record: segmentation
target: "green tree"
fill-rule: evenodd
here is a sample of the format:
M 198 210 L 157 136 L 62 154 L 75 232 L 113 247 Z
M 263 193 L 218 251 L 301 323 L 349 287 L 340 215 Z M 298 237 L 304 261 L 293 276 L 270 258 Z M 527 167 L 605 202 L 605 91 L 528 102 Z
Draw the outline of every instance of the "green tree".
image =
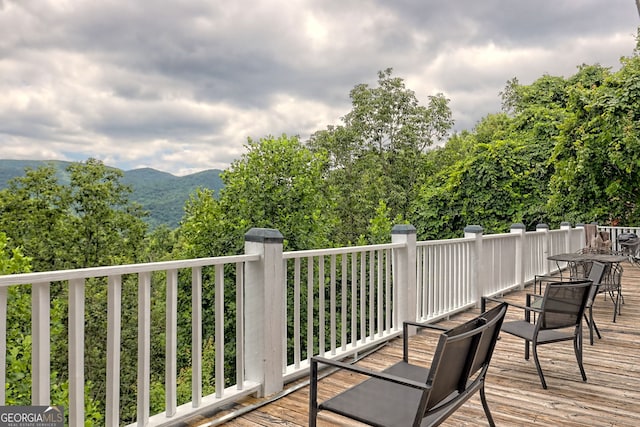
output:
M 121 183 L 123 174 L 120 170 L 107 167 L 99 160 L 89 159 L 84 163 L 73 163 L 68 168 L 70 179 L 70 201 L 73 214 L 70 218 L 72 223 L 71 231 L 75 241 L 73 257 L 78 267 L 86 267 L 134 262 L 138 259 L 147 228 L 142 218 L 146 215 L 138 205 L 129 201 L 128 197 L 132 191 L 130 187 Z
M 362 236 L 359 244 L 361 245 L 389 243 L 391 239 L 391 232 L 394 224 L 402 223 L 400 218 L 391 219 L 390 214 L 390 210 L 381 199 L 376 210 L 376 215 L 371 220 L 367 232 L 367 236 Z
M 466 225 L 481 224 L 488 233 L 505 232 L 514 222 L 523 222 L 529 230 L 546 218 L 545 205 L 548 195 L 548 183 L 550 175 L 547 165 L 547 161 L 553 146 L 551 140 L 557 116 L 539 106 L 525 105 L 512 118 L 504 113 L 488 115 L 479 122 L 472 132 L 464 132 L 449 139 L 445 146 L 428 153 L 428 168 L 431 173 L 425 180 L 413 204 L 410 220 L 416 227 L 420 238 L 444 238 L 459 237 Z M 523 115 L 537 117 L 536 121 L 523 119 Z
M 434 143 L 444 138 L 453 123 L 448 105 L 448 100 L 441 94 L 430 96 L 428 107 L 421 106 L 412 90 L 407 89 L 402 78 L 392 77 L 392 68 L 378 72 L 378 87 L 371 88 L 366 84 L 358 84 L 350 93 L 353 108 L 344 118 L 345 125 L 353 129 L 359 138 L 358 142 L 364 151 L 373 151 L 381 155 L 386 152 L 394 153 L 409 152 L 421 152 Z
M 360 235 L 364 234 L 381 200 L 388 207 L 392 218 L 407 218 L 409 207 L 424 176 L 425 160 L 424 151 L 433 144 L 444 139 L 453 124 L 447 99 L 441 94 L 429 97 L 428 106 L 420 105 L 415 93 L 406 87 L 403 79 L 393 76 L 390 68 L 378 73 L 378 84 L 375 88 L 365 84 L 359 84 L 351 91 L 352 109 L 343 119 L 344 126 L 331 126 L 312 135 L 308 145 L 313 149 L 327 151 L 331 160 L 327 175 L 328 185 L 337 190 L 336 213 L 340 220 L 335 236 L 343 244 L 356 241 Z
M 30 258 L 24 256 L 20 248 L 9 249 L 8 238 L 4 232 L 0 232 L 0 275 L 3 275 L 29 272 L 31 268 L 30 264 L 31 262 Z
M 7 312 L 6 332 L 7 352 L 5 393 L 6 391 L 5 405 L 31 405 L 31 364 L 32 340 L 30 324 L 31 308 L 31 298 L 28 286 L 16 286 L 8 289 L 7 294 L 7 303 L 10 308 Z M 0 232 L 0 275 L 31 272 L 30 258 L 24 256 L 19 248 L 8 249 L 8 239 L 5 233 Z M 56 372 L 51 372 L 51 379 L 52 388 L 51 399 L 53 404 L 68 405 L 68 380 L 62 381 Z M 97 406 L 93 404 L 90 395 L 92 385 L 87 382 L 85 396 L 85 425 L 94 425 L 102 421 L 102 416 Z M 56 315 L 60 310 L 53 309 L 52 321 L 58 322 Z
M 278 138 L 269 137 L 258 140 L 249 139 L 246 145 L 247 152 L 220 176 L 225 184 L 217 200 L 209 190 L 200 191 L 187 202 L 185 217 L 179 229 L 183 246 L 190 248 L 189 255 L 210 256 L 242 253 L 244 241 L 243 236 L 251 227 L 272 228 L 278 229 L 285 237 L 285 248 L 292 250 L 325 247 L 330 243 L 328 238 L 330 229 L 335 222 L 331 215 L 333 211 L 332 200 L 326 191 L 323 173 L 326 169 L 326 155 L 321 151 L 312 152 L 295 137 L 282 136 Z
M 256 140 L 249 139 L 246 145 L 247 152 L 220 176 L 225 184 L 217 199 L 210 190 L 200 190 L 191 196 L 185 208 L 185 214 L 178 232 L 179 242 L 177 246 L 178 256 L 194 257 L 243 254 L 244 234 L 253 227 L 278 229 L 285 238 L 284 246 L 288 250 L 295 250 L 327 247 L 330 243 L 329 235 L 334 222 L 332 218 L 332 201 L 323 179 L 327 158 L 323 152 L 310 150 L 301 143 L 298 138 L 284 135 L 278 138 L 267 137 Z M 228 280 L 229 286 L 225 291 L 225 336 L 235 336 L 235 281 Z M 181 281 L 179 330 L 190 331 L 190 283 L 188 277 Z M 203 269 L 203 305 L 208 316 L 213 319 L 214 295 L 212 271 Z M 211 322 L 203 325 L 203 338 L 205 342 L 213 336 L 214 331 Z M 191 340 L 185 339 L 181 344 L 180 354 L 190 354 Z M 225 377 L 232 381 L 235 375 L 235 365 L 229 364 L 225 369 Z M 228 346 L 225 350 L 225 360 L 234 361 L 235 348 Z M 190 360 L 185 358 L 179 361 L 181 373 L 188 372 Z M 181 375 L 182 381 L 187 381 L 185 375 Z
M 73 163 L 66 171 L 69 183 L 65 185 L 59 183 L 58 174 L 53 166 L 26 171 L 25 176 L 12 180 L 7 189 L 0 192 L 0 224 L 10 238 L 11 250 L 20 247 L 23 253 L 32 259 L 33 270 L 40 271 L 131 263 L 143 258 L 148 252 L 143 249 L 147 228 L 142 219 L 145 213 L 127 199 L 131 189 L 121 184 L 122 172 L 107 167 L 99 161 L 90 158 L 86 163 Z M 85 300 L 87 316 L 85 342 L 86 368 L 89 397 L 91 404 L 104 406 L 106 341 L 104 334 L 106 330 L 106 284 L 104 280 L 88 280 L 85 285 Z M 67 288 L 65 283 L 52 283 L 50 290 L 52 301 L 51 315 L 52 359 L 52 372 L 56 373 L 55 383 L 63 393 L 68 376 L 67 321 Z M 123 365 L 135 363 L 136 343 L 129 337 L 137 332 L 136 288 L 131 278 L 126 277 L 123 289 Z M 22 343 L 16 347 L 16 355 L 30 352 L 30 331 L 26 329 L 30 323 L 30 295 L 22 290 L 16 293 L 16 316 L 27 316 L 16 323 L 16 343 Z M 136 383 L 135 372 L 122 372 L 123 386 Z M 24 311 L 21 315 L 18 307 L 23 307 Z
M 640 127 L 639 123 L 640 95 L 640 56 L 621 59 L 621 69 L 614 73 L 600 66 L 583 66 L 571 80 L 567 110 L 567 119 L 563 122 L 551 160 L 556 169 L 550 183 L 551 192 L 549 207 L 554 219 L 564 217 L 574 221 L 631 224 L 637 222 L 640 216 L 638 201 L 640 186 Z
M 121 183 L 122 172 L 108 167 L 98 160 L 89 159 L 84 163 L 72 163 L 67 170 L 70 182 L 66 185 L 60 184 L 55 166 L 49 165 L 36 169 L 26 169 L 25 174 L 10 181 L 8 187 L 0 192 L 0 228 L 6 232 L 14 247 L 21 247 L 24 253 L 32 259 L 34 271 L 46 271 L 132 262 L 142 253 L 141 248 L 147 229 L 143 219 L 145 214 L 139 206 L 127 200 L 131 189 Z
M 326 185 L 323 190 L 328 198 L 333 199 L 334 215 L 339 219 L 330 232 L 330 240 L 338 244 L 346 245 L 355 243 L 365 232 L 379 202 L 388 199 L 387 188 L 389 184 L 389 179 L 382 169 L 382 165 L 379 161 L 379 156 L 371 152 L 356 150 L 356 133 L 350 128 L 339 126 L 316 132 L 309 143 L 313 150 L 329 153 L 329 161 L 323 174 Z
M 68 234 L 69 230 L 70 200 L 69 189 L 58 182 L 55 168 L 51 164 L 37 169 L 27 168 L 24 176 L 13 179 L 8 183 L 8 187 L 0 192 L 0 229 L 4 230 L 11 242 L 13 248 L 19 248 L 32 259 L 32 267 L 34 271 L 45 271 L 68 268 L 75 263 L 69 253 L 73 241 Z

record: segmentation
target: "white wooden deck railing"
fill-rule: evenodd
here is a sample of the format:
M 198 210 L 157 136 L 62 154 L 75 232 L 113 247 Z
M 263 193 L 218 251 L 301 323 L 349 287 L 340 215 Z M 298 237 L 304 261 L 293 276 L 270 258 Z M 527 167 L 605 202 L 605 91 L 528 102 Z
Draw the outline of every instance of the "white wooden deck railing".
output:
M 15 344 L 6 342 L 7 314 L 7 289 L 11 286 L 32 286 L 32 385 L 34 405 L 62 404 L 67 408 L 70 426 L 83 426 L 85 373 L 84 357 L 85 327 L 85 284 L 88 279 L 107 278 L 107 348 L 105 425 L 119 426 L 120 371 L 132 368 L 120 366 L 122 315 L 121 301 L 123 276 L 137 275 L 138 298 L 137 424 L 157 426 L 178 424 L 199 413 L 206 413 L 250 394 L 267 395 L 281 391 L 287 382 L 307 374 L 310 357 L 321 354 L 327 357 L 342 358 L 398 336 L 404 320 L 434 321 L 478 304 L 481 296 L 498 294 L 522 287 L 536 274 L 547 273 L 557 267 L 545 259 L 553 253 L 575 251 L 584 245 L 584 229 L 563 224 L 560 230 L 550 230 L 545 225 L 532 232 L 525 232 L 523 225 L 514 225 L 510 233 L 484 236 L 481 227 L 468 226 L 462 239 L 416 242 L 415 228 L 409 225 L 395 226 L 390 244 L 290 252 L 282 252 L 283 236 L 275 229 L 253 229 L 246 234 L 245 255 L 38 273 L 0 276 L 0 381 L 5 384 L 7 348 Z M 51 282 L 64 282 L 68 287 L 69 402 L 50 402 L 50 287 Z M 163 276 L 166 288 L 165 351 L 165 411 L 150 415 L 151 299 L 154 274 Z M 177 388 L 179 275 L 190 274 L 192 379 L 191 402 L 178 405 Z M 215 361 L 215 393 L 203 397 L 203 325 L 214 323 Z M 202 290 L 214 288 L 214 319 L 203 317 Z M 235 313 L 225 312 L 224 295 L 228 289 L 236 291 Z M 225 384 L 224 363 L 234 364 L 237 375 L 234 384 Z M 235 322 L 236 337 L 224 336 L 224 323 Z M 225 361 L 225 345 L 235 346 L 236 360 Z M 4 387 L 0 387 L 0 405 L 5 404 Z M 203 269 L 214 272 L 204 276 Z
M 478 267 L 473 258 L 477 252 L 475 245 L 476 241 L 472 238 L 461 238 L 463 239 L 442 240 L 418 242 L 417 254 L 418 307 L 418 318 L 422 321 L 438 319 L 475 304 L 476 296 L 472 284 L 477 281 L 474 269 Z
M 405 247 L 404 242 L 378 245 L 292 252 L 284 253 L 287 292 L 283 299 L 288 298 L 292 304 L 285 306 L 285 316 L 292 327 L 284 329 L 283 354 L 287 356 L 283 360 L 287 376 L 293 377 L 302 370 L 307 375 L 309 357 L 320 354 L 328 356 L 345 356 L 398 332 L 398 321 L 391 316 L 398 311 L 392 309 L 392 304 L 396 299 L 393 294 L 392 270 L 394 251 Z M 289 351 L 286 347 L 287 342 L 293 342 L 293 347 Z

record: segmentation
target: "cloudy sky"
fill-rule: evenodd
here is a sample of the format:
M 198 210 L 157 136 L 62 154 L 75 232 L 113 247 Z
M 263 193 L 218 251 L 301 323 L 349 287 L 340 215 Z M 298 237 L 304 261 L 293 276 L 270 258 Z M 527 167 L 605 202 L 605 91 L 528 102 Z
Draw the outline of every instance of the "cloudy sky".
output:
M 146 166 L 179 175 L 212 168 L 223 169 L 241 156 L 248 136 L 255 139 L 270 135 L 299 135 L 305 141 L 313 132 L 337 123 L 351 109 L 349 91 L 360 82 L 375 85 L 378 71 L 391 67 L 425 105 L 429 96 L 442 92 L 449 98 L 457 130 L 471 129 L 481 117 L 500 110 L 499 92 L 512 76 L 527 84 L 546 73 L 566 77 L 573 75 L 580 64 L 600 64 L 618 70 L 620 57 L 632 55 L 640 18 L 633 0 L 167 0 L 0 0 L 0 159 L 83 160 L 93 157 L 125 170 Z

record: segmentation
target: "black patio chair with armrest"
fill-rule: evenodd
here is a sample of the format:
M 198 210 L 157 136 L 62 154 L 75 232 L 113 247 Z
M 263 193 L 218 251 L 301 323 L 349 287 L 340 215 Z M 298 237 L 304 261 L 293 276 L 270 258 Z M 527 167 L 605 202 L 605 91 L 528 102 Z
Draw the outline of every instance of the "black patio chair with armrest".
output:
M 590 344 L 593 345 L 594 341 L 593 334 L 594 330 L 600 340 L 602 338 L 593 317 L 593 303 L 599 291 L 607 270 L 607 265 L 596 261 L 597 262 L 593 262 L 587 280 L 591 281 L 592 285 L 589 293 L 584 315 L 589 330 Z M 588 311 L 588 316 L 586 312 L 586 311 Z
M 612 301 L 614 306 L 613 321 L 615 323 L 617 319 L 617 315 L 621 314 L 621 306 L 624 302 L 624 297 L 622 294 L 622 283 L 621 283 L 623 268 L 619 263 L 612 263 L 605 272 L 604 276 L 597 290 L 597 294 L 604 294 L 605 296 L 608 294 Z
M 593 318 L 593 303 L 596 296 L 600 291 L 601 284 L 607 272 L 607 265 L 597 261 L 593 261 L 589 270 L 589 274 L 586 279 L 591 281 L 593 285 L 590 291 L 584 315 L 585 320 L 589 329 L 590 344 L 593 345 L 594 341 L 594 330 L 600 340 L 601 335 Z M 576 279 L 565 280 L 560 276 L 536 275 L 534 278 L 534 290 L 540 294 L 545 286 L 550 283 L 573 283 Z
M 556 343 L 564 341 L 573 341 L 574 350 L 583 381 L 587 380 L 582 361 L 582 319 L 593 288 L 593 282 L 587 279 L 562 282 L 548 283 L 542 295 L 528 293 L 526 297 L 526 306 L 510 303 L 509 306 L 516 307 L 524 310 L 524 320 L 503 322 L 501 331 L 525 339 L 525 359 L 529 360 L 530 342 L 534 358 L 535 365 L 543 388 L 548 389 L 539 361 L 537 347 L 541 345 Z M 493 298 L 483 297 L 483 308 L 488 300 L 502 301 Z M 535 314 L 533 321 L 531 313 Z
M 501 304 L 463 324 L 448 330 L 437 326 L 405 321 L 403 328 L 403 360 L 380 373 L 352 365 L 319 357 L 311 358 L 311 370 L 309 426 L 315 427 L 318 411 L 325 410 L 375 426 L 438 426 L 478 391 L 490 426 L 495 425 L 486 400 L 485 391 L 485 378 L 493 352 L 507 308 L 506 304 Z M 364 381 L 319 404 L 318 400 L 318 368 L 319 364 L 328 365 L 370 377 Z M 442 331 L 429 368 L 409 363 L 408 329 L 410 325 Z

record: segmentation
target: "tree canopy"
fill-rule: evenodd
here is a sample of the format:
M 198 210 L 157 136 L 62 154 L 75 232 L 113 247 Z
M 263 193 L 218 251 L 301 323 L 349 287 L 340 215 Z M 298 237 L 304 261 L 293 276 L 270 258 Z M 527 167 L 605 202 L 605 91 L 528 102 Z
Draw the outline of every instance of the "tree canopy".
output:
M 350 94 L 353 109 L 343 117 L 343 125 L 329 127 L 312 135 L 308 145 L 315 151 L 326 151 L 331 161 L 325 176 L 328 184 L 336 190 L 336 213 L 339 221 L 333 237 L 342 243 L 354 242 L 364 235 L 381 202 L 385 205 L 391 218 L 403 221 L 408 217 L 410 203 L 423 176 L 427 148 L 444 139 L 453 124 L 452 118 L 447 99 L 441 94 L 429 96 L 428 106 L 421 105 L 413 91 L 407 88 L 402 78 L 392 76 L 392 68 L 378 72 L 378 84 L 375 88 L 365 84 L 356 85 Z

